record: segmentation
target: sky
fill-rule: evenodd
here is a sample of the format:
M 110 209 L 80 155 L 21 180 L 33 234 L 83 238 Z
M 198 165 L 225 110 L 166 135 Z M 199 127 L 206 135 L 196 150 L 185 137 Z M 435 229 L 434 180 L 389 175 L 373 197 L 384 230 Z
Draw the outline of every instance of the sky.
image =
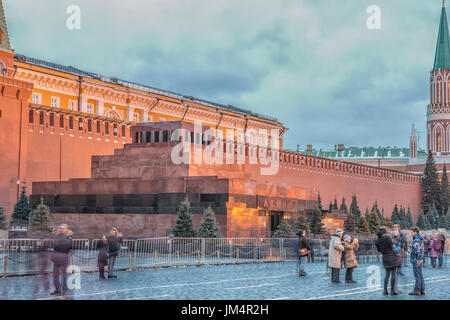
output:
M 227 105 L 231 105 L 274 117 L 290 130 L 285 134 L 284 147 L 290 149 L 304 149 L 308 143 L 315 148 L 331 149 L 338 144 L 349 146 L 386 146 L 409 147 L 409 138 L 413 122 L 418 130 L 420 148 L 426 149 L 426 108 L 429 101 L 429 73 L 433 65 L 442 1 L 415 0 L 205 0 L 4 0 L 12 46 L 17 53 L 77 68 Z M 67 26 L 68 15 L 67 8 L 71 5 L 78 5 L 81 11 L 80 30 L 70 30 Z M 380 8 L 380 29 L 369 29 L 366 22 L 374 16 L 366 10 L 373 4 Z

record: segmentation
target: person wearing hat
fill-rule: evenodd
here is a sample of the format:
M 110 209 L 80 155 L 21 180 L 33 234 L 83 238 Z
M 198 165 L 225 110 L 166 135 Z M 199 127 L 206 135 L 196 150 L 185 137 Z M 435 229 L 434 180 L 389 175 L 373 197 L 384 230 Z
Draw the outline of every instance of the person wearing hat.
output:
M 114 270 L 114 266 L 121 247 L 121 243 L 123 242 L 123 234 L 119 232 L 117 228 L 112 228 L 110 234 L 107 238 L 108 263 L 108 278 L 116 278 L 118 277 L 113 274 Z
M 424 242 L 423 237 L 418 227 L 413 227 L 409 230 L 411 230 L 411 235 L 413 236 L 413 240 L 411 246 L 410 257 L 410 261 L 412 265 L 415 281 L 415 286 L 413 291 L 408 295 L 420 296 L 425 294 L 425 285 L 422 270 L 424 263 Z
M 343 236 L 343 240 L 342 244 L 344 247 L 344 266 L 346 269 L 345 282 L 348 283 L 355 283 L 357 282 L 353 280 L 353 269 L 358 266 L 357 260 L 356 258 L 355 251 L 358 250 L 359 246 L 359 241 L 355 238 L 352 243 L 352 237 L 347 234 Z
M 342 245 L 343 229 L 337 228 L 335 233 L 331 235 L 328 254 L 328 265 L 332 270 L 332 277 L 331 279 L 332 283 L 340 283 L 339 276 L 340 269 L 342 268 L 342 253 L 344 250 L 344 246 Z

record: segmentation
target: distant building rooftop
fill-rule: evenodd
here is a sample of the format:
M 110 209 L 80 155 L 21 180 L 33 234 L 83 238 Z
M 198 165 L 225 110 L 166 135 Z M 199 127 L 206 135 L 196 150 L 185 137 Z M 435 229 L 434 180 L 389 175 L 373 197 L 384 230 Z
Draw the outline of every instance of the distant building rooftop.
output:
M 403 159 L 408 159 L 410 154 L 410 148 L 388 147 L 346 147 L 341 150 L 337 145 L 335 150 L 313 149 L 312 146 L 308 146 L 305 150 L 298 150 L 298 152 L 309 155 L 328 158 L 341 159 L 376 159 L 380 158 Z M 425 150 L 418 150 L 418 158 L 426 158 L 427 155 Z

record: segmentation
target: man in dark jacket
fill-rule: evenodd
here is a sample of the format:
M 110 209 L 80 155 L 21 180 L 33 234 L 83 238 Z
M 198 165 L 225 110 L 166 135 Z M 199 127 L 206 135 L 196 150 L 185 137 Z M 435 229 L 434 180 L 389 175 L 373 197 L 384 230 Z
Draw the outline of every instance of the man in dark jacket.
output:
M 298 249 L 297 253 L 298 255 L 299 269 L 299 276 L 305 276 L 307 275 L 304 269 L 307 262 L 307 259 L 310 252 L 310 247 L 309 243 L 306 238 L 306 231 L 304 230 L 300 230 L 298 234 L 299 236 L 297 245 Z
M 418 296 L 425 295 L 425 287 L 424 280 L 422 272 L 422 268 L 424 263 L 424 255 L 425 257 L 424 248 L 424 239 L 420 232 L 418 227 L 411 227 L 411 232 L 413 239 L 410 255 L 411 253 L 410 261 L 412 265 L 415 279 L 415 286 L 414 291 L 408 294 Z
M 65 295 L 67 291 L 67 271 L 69 259 L 69 253 L 72 247 L 72 232 L 68 228 L 67 224 L 63 224 L 59 226 L 57 233 L 55 241 L 54 239 L 53 250 L 54 250 L 51 256 L 51 259 L 54 265 L 53 268 L 53 278 L 55 290 L 51 295 Z
M 107 237 L 108 255 L 108 278 L 118 278 L 112 273 L 114 272 L 114 268 L 115 262 L 120 250 L 123 236 L 122 233 L 118 232 L 117 228 L 113 228 L 110 233 L 110 236 Z
M 393 243 L 391 237 L 389 236 L 384 228 L 380 228 L 376 234 L 378 238 L 376 242 L 376 246 L 378 251 L 382 254 L 383 265 L 386 271 L 384 282 L 384 290 L 383 294 L 388 295 L 387 285 L 391 277 L 391 295 L 398 295 L 396 288 L 396 270 L 398 265 L 398 261 L 393 248 Z

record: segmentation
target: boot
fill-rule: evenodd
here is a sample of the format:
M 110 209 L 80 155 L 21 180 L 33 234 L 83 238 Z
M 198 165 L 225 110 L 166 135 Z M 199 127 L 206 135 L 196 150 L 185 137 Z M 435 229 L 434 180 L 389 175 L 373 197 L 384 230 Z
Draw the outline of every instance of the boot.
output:
M 395 287 L 391 287 L 391 294 L 392 296 L 397 295 L 399 295 L 399 293 Z
M 409 293 L 409 295 L 418 296 L 422 295 L 421 294 L 420 290 L 419 290 L 416 288 L 414 288 L 414 291 Z
M 421 295 L 425 295 L 425 290 L 421 290 L 420 293 Z
M 389 295 L 387 288 L 384 288 L 383 295 L 385 296 Z

